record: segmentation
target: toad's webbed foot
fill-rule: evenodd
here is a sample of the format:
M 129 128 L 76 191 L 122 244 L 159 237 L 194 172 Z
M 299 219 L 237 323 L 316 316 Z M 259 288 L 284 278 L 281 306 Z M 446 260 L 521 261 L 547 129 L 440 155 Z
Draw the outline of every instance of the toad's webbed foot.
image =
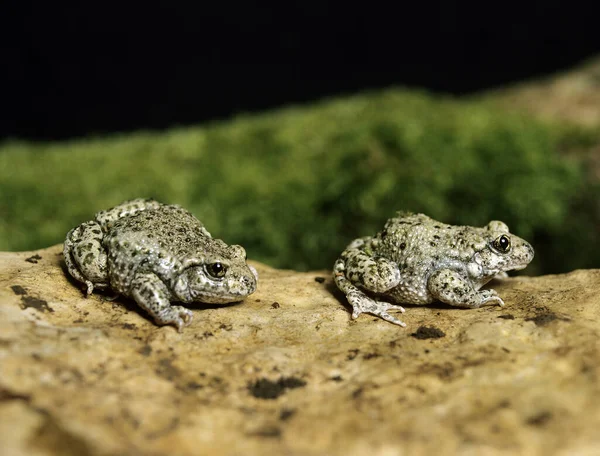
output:
M 376 300 L 371 298 L 353 284 L 345 277 L 344 273 L 337 270 L 342 267 L 336 263 L 336 268 L 334 274 L 334 281 L 338 287 L 346 296 L 353 309 L 352 318 L 355 319 L 362 313 L 367 313 L 378 316 L 383 319 L 391 323 L 404 327 L 406 324 L 388 313 L 388 310 L 397 310 L 401 312 L 405 311 L 403 307 L 385 302 Z
M 397 310 L 403 313 L 406 312 L 404 308 L 398 305 L 391 304 L 384 301 L 380 301 L 370 298 L 359 290 L 352 291 L 346 296 L 353 309 L 352 318 L 355 319 L 362 313 L 368 313 L 379 317 L 389 322 L 400 326 L 405 327 L 405 323 L 388 313 L 388 310 Z

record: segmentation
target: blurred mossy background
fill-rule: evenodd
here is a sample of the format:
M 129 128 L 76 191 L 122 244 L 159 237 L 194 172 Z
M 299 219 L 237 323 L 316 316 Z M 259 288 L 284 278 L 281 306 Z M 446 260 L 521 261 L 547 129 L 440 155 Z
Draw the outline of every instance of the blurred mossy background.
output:
M 157 132 L 141 132 L 104 138 L 51 143 L 7 142 L 0 146 L 0 250 L 30 250 L 60 243 L 70 228 L 93 217 L 93 213 L 132 198 L 151 196 L 163 202 L 180 204 L 193 212 L 215 237 L 245 246 L 249 257 L 277 267 L 301 270 L 330 268 L 336 257 L 353 237 L 373 234 L 398 210 L 421 211 L 445 223 L 483 225 L 494 218 L 505 221 L 514 233 L 531 241 L 536 250 L 535 263 L 524 273 L 537 274 L 600 266 L 598 235 L 600 224 L 600 189 L 581 152 L 600 144 L 600 129 L 546 121 L 500 109 L 486 100 L 458 100 L 415 91 L 392 89 L 275 111 L 197 127 Z

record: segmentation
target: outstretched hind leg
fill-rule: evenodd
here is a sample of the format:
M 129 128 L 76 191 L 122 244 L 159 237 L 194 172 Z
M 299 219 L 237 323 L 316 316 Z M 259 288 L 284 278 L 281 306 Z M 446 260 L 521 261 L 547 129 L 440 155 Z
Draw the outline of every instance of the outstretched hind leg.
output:
M 353 309 L 352 318 L 355 319 L 362 313 L 368 313 L 379 317 L 391 323 L 404 327 L 406 324 L 387 312 L 390 310 L 396 310 L 401 312 L 405 311 L 403 307 L 383 301 L 376 300 L 368 296 L 360 289 L 350 282 L 346 276 L 345 264 L 343 259 L 338 259 L 334 266 L 334 281 L 339 289 L 345 294 L 348 301 L 351 305 Z

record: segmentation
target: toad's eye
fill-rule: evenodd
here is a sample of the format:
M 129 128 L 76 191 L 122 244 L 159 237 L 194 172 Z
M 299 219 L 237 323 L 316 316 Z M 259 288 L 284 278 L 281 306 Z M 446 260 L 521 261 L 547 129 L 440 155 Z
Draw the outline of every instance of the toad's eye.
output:
M 509 251 L 511 246 L 510 239 L 509 237 L 505 235 L 501 235 L 493 241 L 493 247 L 500 252 L 505 253 Z
M 219 262 L 214 262 L 216 263 L 208 264 L 206 267 L 208 274 L 215 278 L 222 278 L 225 274 L 227 270 L 227 267 L 223 265 L 223 264 Z

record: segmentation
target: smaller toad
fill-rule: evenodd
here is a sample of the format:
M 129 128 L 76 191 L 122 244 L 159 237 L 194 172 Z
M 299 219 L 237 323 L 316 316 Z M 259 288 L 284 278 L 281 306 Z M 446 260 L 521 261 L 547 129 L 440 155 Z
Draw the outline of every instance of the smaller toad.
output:
M 506 271 L 524 269 L 534 258 L 534 250 L 528 242 L 510 233 L 507 225 L 499 221 L 492 221 L 482 228 L 467 226 L 456 226 L 440 223 L 425 215 L 399 212 L 396 217 L 388 220 L 383 229 L 373 237 L 362 237 L 350 243 L 335 263 L 333 273 L 335 283 L 346 296 L 353 309 L 352 318 L 356 318 L 362 313 L 370 313 L 402 327 L 406 324 L 387 312 L 391 310 L 405 311 L 399 304 L 423 305 L 438 301 L 457 307 L 474 308 L 490 305 L 504 306 L 503 301 L 493 289 L 480 290 L 491 278 L 507 278 Z
M 105 211 L 98 212 L 93 220 L 84 223 L 68 232 L 64 245 L 64 258 L 69 273 L 77 280 L 86 285 L 88 296 L 94 288 L 103 289 L 109 288 L 117 293 L 134 299 L 138 305 L 149 313 L 158 325 L 174 325 L 179 331 L 191 323 L 193 314 L 189 309 L 178 305 L 171 305 L 171 301 L 213 303 L 226 303 L 240 301 L 255 291 L 258 279 L 257 271 L 246 263 L 246 251 L 239 245 L 228 245 L 220 239 L 214 239 L 199 220 L 186 210 L 176 205 L 165 205 L 150 199 L 137 199 L 128 201 Z

